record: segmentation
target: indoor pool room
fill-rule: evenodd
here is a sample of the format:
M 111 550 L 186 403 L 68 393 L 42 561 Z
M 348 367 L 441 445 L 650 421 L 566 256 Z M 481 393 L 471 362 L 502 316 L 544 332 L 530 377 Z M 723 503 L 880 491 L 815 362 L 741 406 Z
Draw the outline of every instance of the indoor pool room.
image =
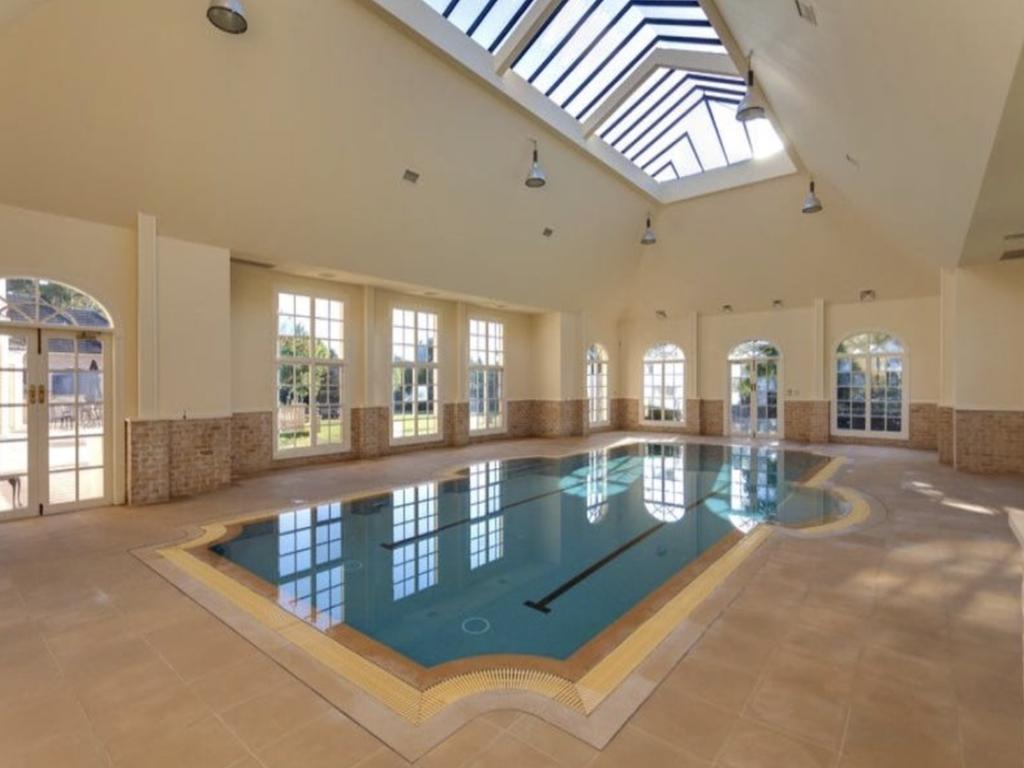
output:
M 1024 768 L 1024 197 L 1024 26 L 1021 1 L 860 3 L 835 0 L 0 0 L 0 768 Z

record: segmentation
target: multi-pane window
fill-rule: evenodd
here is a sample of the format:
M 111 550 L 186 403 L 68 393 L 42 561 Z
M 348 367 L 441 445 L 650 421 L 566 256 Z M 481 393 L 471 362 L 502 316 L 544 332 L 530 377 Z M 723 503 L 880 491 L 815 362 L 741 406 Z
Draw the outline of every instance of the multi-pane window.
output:
M 660 521 L 670 523 L 682 519 L 686 512 L 685 499 L 685 452 L 677 445 L 649 445 L 643 461 L 643 496 L 645 507 L 650 515 Z
M 504 323 L 471 319 L 469 325 L 469 406 L 471 431 L 498 431 L 504 427 L 504 384 L 503 379 L 504 367 Z
M 586 383 L 588 403 L 588 418 L 590 426 L 603 426 L 609 423 L 608 364 L 608 354 L 600 344 L 594 344 L 587 351 Z
M 838 346 L 836 358 L 835 407 L 835 427 L 837 431 L 844 431 L 898 435 L 906 433 L 906 416 L 905 385 L 906 363 L 905 349 L 897 339 L 886 333 L 864 333 L 849 337 Z
M 276 415 L 278 452 L 341 446 L 345 440 L 343 396 L 344 334 L 344 307 L 341 301 L 282 292 L 278 294 L 277 371 L 277 392 Z
M 676 422 L 681 423 L 685 421 L 685 403 L 684 381 L 685 355 L 678 346 L 666 343 L 662 343 L 650 348 L 645 354 L 643 366 L 643 420 L 651 422 Z
M 470 568 L 475 569 L 501 559 L 504 554 L 504 515 L 500 514 L 502 507 L 501 485 L 502 465 L 500 461 L 476 464 L 470 467 L 469 482 L 469 510 L 471 522 L 470 529 Z
M 436 482 L 392 491 L 393 541 L 396 545 L 392 552 L 393 582 L 393 599 L 397 601 L 435 585 L 438 577 L 438 493 Z
M 293 614 L 321 629 L 327 629 L 344 622 L 344 571 L 342 561 L 342 536 L 341 503 L 335 502 L 310 509 L 306 508 L 278 515 L 278 603 Z
M 438 317 L 435 313 L 395 308 L 392 313 L 392 435 L 394 439 L 425 437 L 439 434 L 438 344 Z

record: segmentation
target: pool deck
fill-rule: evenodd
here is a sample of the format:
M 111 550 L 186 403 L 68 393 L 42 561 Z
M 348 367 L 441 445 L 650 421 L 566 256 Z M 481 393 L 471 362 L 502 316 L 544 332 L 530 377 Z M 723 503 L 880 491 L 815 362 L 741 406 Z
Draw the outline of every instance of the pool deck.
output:
M 925 452 L 832 445 L 813 449 L 850 458 L 833 480 L 864 494 L 881 511 L 863 526 L 825 537 L 772 536 L 679 632 L 689 636 L 681 662 L 668 655 L 643 672 L 649 683 L 638 708 L 602 751 L 523 709 L 513 693 L 503 698 L 510 708 L 479 714 L 424 755 L 417 764 L 433 766 L 599 766 L 643 764 L 702 766 L 980 767 L 1021 766 L 1024 761 L 1021 583 L 1021 550 L 1007 519 L 1024 508 L 1024 479 L 957 475 Z M 0 766 L 188 766 L 222 768 L 406 765 L 405 760 L 274 660 L 273 656 L 222 622 L 134 556 L 134 551 L 183 537 L 201 523 L 307 499 L 428 480 L 458 462 L 573 451 L 614 443 L 626 434 L 610 433 L 583 439 L 515 441 L 268 474 L 206 496 L 145 509 L 112 508 L 0 525 Z

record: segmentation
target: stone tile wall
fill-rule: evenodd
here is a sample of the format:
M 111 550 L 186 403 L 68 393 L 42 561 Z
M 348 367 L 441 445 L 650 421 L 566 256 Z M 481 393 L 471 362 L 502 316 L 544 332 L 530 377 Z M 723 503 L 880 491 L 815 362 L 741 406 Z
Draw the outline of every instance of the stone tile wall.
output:
M 955 439 L 955 468 L 962 471 L 983 474 L 1006 473 L 1024 473 L 1024 411 L 990 411 L 956 410 L 954 417 Z
M 724 402 L 721 400 L 705 399 L 700 401 L 700 414 L 701 434 L 708 436 L 723 436 L 725 427 L 724 422 Z
M 273 412 L 265 412 L 233 413 L 231 422 L 232 470 L 233 477 L 249 475 L 264 471 L 271 467 L 273 460 L 273 445 L 274 437 Z
M 127 499 L 129 504 L 138 505 L 165 502 L 170 498 L 170 475 L 169 471 L 170 427 L 168 421 L 129 421 L 126 426 L 127 480 Z
M 936 426 L 937 444 L 940 462 L 951 467 L 954 463 L 954 408 L 939 406 L 936 412 Z
M 827 443 L 830 439 L 830 403 L 826 401 L 814 401 L 786 400 L 784 406 L 784 431 L 785 439 L 797 442 L 812 443 Z

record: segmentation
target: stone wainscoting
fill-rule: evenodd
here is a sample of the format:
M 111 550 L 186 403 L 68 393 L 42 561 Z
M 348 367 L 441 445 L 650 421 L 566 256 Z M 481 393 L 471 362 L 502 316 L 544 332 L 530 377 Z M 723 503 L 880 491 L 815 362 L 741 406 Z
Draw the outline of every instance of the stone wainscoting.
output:
M 940 406 L 937 410 L 936 424 L 937 444 L 940 463 L 952 466 L 954 462 L 954 408 L 946 406 Z
M 700 401 L 700 414 L 701 434 L 708 436 L 724 436 L 725 432 L 725 405 L 723 400 L 704 399 Z
M 233 454 L 232 443 L 233 419 L 229 418 L 212 419 L 144 421 L 128 422 L 126 440 L 128 474 L 127 491 L 129 504 L 151 504 L 215 489 L 230 483 L 233 469 Z
M 787 440 L 806 443 L 828 443 L 830 436 L 830 403 L 826 401 L 786 400 L 784 404 L 784 435 Z
M 967 472 L 987 474 L 1002 473 L 1024 473 L 1024 411 L 957 410 L 953 414 L 954 427 L 953 444 L 953 463 L 956 469 Z

